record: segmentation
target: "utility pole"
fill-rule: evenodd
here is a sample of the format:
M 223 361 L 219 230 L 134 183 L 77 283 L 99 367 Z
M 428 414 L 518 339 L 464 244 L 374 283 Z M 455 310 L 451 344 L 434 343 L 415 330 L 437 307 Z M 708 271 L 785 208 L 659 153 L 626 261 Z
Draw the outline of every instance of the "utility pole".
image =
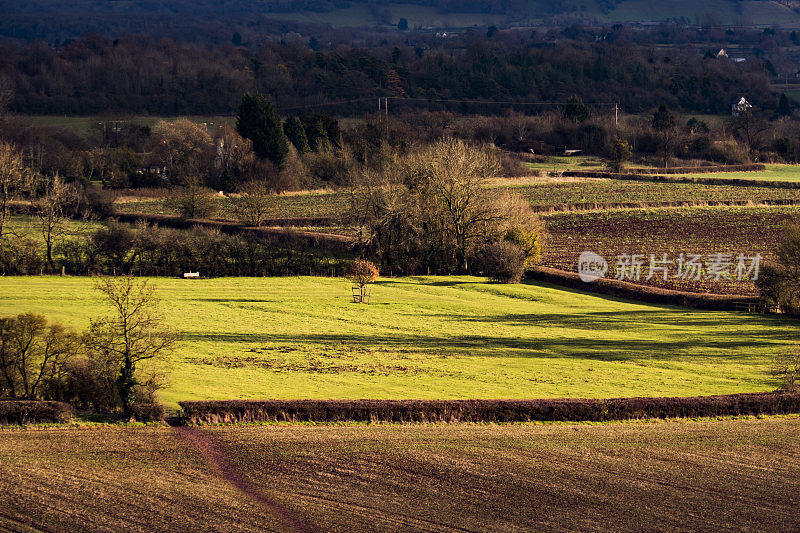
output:
M 617 126 L 619 125 L 618 120 L 618 103 L 615 103 L 614 110 L 615 108 L 615 126 Z

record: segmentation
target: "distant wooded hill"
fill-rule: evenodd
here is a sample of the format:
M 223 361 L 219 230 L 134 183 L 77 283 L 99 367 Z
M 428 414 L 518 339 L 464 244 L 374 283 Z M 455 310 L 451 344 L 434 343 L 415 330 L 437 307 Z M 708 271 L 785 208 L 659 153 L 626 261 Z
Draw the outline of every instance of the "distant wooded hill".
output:
M 243 47 L 223 46 L 217 47 L 138 36 L 110 40 L 93 34 L 56 49 L 37 41 L 26 45 L 0 45 L 0 81 L 6 88 L 9 109 L 20 113 L 93 115 L 108 112 L 125 112 L 174 115 L 231 113 L 237 109 L 242 93 L 258 91 L 270 95 L 283 110 L 358 99 L 350 111 L 374 110 L 377 96 L 431 100 L 458 100 L 459 112 L 503 111 L 499 108 L 468 107 L 469 100 L 562 102 L 575 93 L 587 102 L 619 103 L 626 112 L 642 112 L 666 102 L 672 108 L 695 113 L 729 113 L 731 104 L 745 95 L 759 110 L 777 106 L 777 96 L 771 93 L 764 61 L 754 59 L 741 63 L 693 51 L 663 50 L 627 42 L 616 43 L 560 37 L 557 44 L 507 36 L 488 40 L 480 34 L 471 39 L 454 39 L 452 48 L 385 44 L 368 48 L 343 46 L 315 51 L 304 43 L 266 43 L 255 52 Z M 329 107 L 330 112 L 346 110 Z
M 566 25 L 576 22 L 593 23 L 679 21 L 683 23 L 712 26 L 725 25 L 779 25 L 783 27 L 800 27 L 799 3 L 792 0 L 773 1 L 705 0 L 672 0 L 665 2 L 637 0 L 405 0 L 401 3 L 378 0 L 170 0 L 79 0 L 67 2 L 60 0 L 1 0 L 0 5 L 0 36 L 25 40 L 42 39 L 50 43 L 61 42 L 93 31 L 112 36 L 134 33 L 219 44 L 230 42 L 235 34 L 246 43 L 293 32 L 309 35 L 324 35 L 333 28 L 352 27 L 384 31 L 395 29 L 402 18 L 407 21 L 409 30 L 496 26 L 500 28 L 543 24 Z

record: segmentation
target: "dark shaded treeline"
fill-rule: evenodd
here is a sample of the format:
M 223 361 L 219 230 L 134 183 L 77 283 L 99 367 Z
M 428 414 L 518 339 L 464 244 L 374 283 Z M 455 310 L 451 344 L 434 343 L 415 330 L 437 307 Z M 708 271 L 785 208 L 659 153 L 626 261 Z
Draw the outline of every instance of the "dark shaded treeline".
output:
M 327 110 L 339 114 L 358 114 L 375 109 L 377 96 L 422 99 L 413 105 L 463 112 L 501 113 L 510 107 L 440 102 L 432 105 L 428 100 L 563 101 L 574 93 L 589 103 L 618 102 L 626 112 L 642 112 L 664 103 L 677 110 L 698 113 L 723 113 L 729 111 L 731 103 L 745 94 L 760 109 L 774 109 L 778 102 L 769 89 L 769 70 L 761 59 L 740 63 L 700 55 L 695 51 L 657 50 L 645 44 L 591 41 L 579 35 L 554 42 L 541 42 L 512 35 L 489 40 L 480 32 L 435 46 L 411 46 L 401 43 L 365 48 L 343 46 L 315 51 L 303 40 L 266 44 L 256 51 L 230 45 L 215 47 L 143 36 L 129 36 L 113 40 L 93 33 L 59 48 L 40 42 L 0 45 L 0 85 L 10 111 L 33 114 L 63 114 L 144 113 L 166 115 L 191 114 L 229 114 L 237 110 L 243 92 L 260 92 L 273 97 L 280 108 L 328 103 L 361 98 L 365 100 Z M 542 108 L 531 106 L 524 110 L 534 112 Z
M 83 238 L 67 239 L 59 242 L 54 252 L 55 270 L 77 275 L 90 274 L 153 276 L 179 276 L 187 271 L 199 271 L 205 277 L 239 276 L 332 275 L 340 274 L 359 252 L 349 240 L 283 231 L 244 231 L 239 228 L 237 233 L 227 234 L 213 228 L 199 226 L 183 230 L 140 224 L 135 228 L 119 223 L 111 222 L 106 226 Z M 0 243 L 0 275 L 31 275 L 52 271 L 47 265 L 37 242 L 27 237 L 22 237 Z

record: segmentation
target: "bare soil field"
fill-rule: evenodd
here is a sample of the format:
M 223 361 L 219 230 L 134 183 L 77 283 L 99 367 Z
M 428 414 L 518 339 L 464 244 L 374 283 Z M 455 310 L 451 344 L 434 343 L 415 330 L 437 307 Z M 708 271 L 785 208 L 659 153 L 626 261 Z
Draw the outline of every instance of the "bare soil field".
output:
M 668 253 L 668 259 L 675 260 L 682 254 L 700 254 L 704 263 L 710 254 L 731 254 L 734 266 L 739 253 L 749 257 L 760 253 L 766 261 L 773 258 L 776 244 L 782 239 L 786 226 L 800 220 L 800 210 L 792 207 L 700 207 L 694 208 L 643 209 L 551 214 L 544 218 L 550 235 L 542 265 L 575 272 L 581 251 L 594 251 L 606 259 L 610 267 L 609 277 L 614 277 L 614 264 L 619 254 L 645 254 L 645 264 L 640 278 L 633 282 L 685 291 L 727 294 L 757 295 L 755 284 L 746 281 L 705 279 L 707 274 L 703 274 L 701 280 L 675 278 L 677 267 L 673 266 L 667 281 L 657 274 L 647 281 L 650 253 L 660 258 L 663 253 Z
M 14 531 L 138 531 L 161 530 L 202 531 L 512 531 L 516 530 L 585 531 L 743 530 L 786 531 L 799 529 L 800 479 L 800 416 L 756 419 L 638 422 L 605 424 L 489 425 L 322 425 L 227 426 L 204 428 L 129 428 L 111 427 L 0 431 L 0 529 Z

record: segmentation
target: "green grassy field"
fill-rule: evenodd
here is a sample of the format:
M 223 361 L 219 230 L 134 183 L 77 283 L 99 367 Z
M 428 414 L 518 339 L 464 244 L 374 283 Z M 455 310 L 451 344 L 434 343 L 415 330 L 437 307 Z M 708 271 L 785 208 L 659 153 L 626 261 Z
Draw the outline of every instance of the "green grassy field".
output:
M 661 21 L 684 16 L 694 23 L 699 23 L 699 17 L 704 13 L 712 13 L 723 24 L 757 24 L 800 24 L 800 16 L 791 7 L 776 1 L 746 1 L 732 2 L 725 0 L 704 0 L 701 4 L 688 0 L 672 0 L 668 2 L 653 2 L 645 0 L 624 0 L 606 14 L 595 15 L 601 20 L 619 22 Z
M 0 429 L 0 529 L 7 531 L 496 531 L 796 531 L 800 526 L 800 470 L 798 466 L 800 417 L 756 419 L 601 424 L 423 425 L 275 426 L 196 428 L 60 428 L 52 430 Z
M 791 182 L 800 181 L 800 165 L 780 164 L 768 164 L 765 171 L 745 172 L 704 173 L 694 174 L 687 174 L 685 177 L 702 178 L 750 179 L 768 181 L 784 181 Z
M 526 168 L 543 172 L 560 173 L 573 170 L 587 170 L 602 169 L 605 164 L 603 160 L 597 157 L 585 156 L 547 156 L 543 161 L 527 162 L 523 164 Z
M 247 398 L 499 398 L 650 396 L 710 394 L 772 390 L 776 385 L 769 374 L 770 356 L 786 349 L 797 337 L 798 323 L 780 317 L 690 310 L 632 303 L 534 284 L 500 285 L 469 277 L 443 277 L 384 279 L 374 286 L 371 305 L 351 304 L 349 283 L 341 279 L 296 277 L 292 278 L 230 278 L 210 280 L 154 279 L 168 324 L 180 331 L 184 339 L 171 361 L 170 382 L 162 397 L 172 407 L 180 400 Z M 90 279 L 51 277 L 0 278 L 0 316 L 33 310 L 80 330 L 105 309 Z
M 41 241 L 42 237 L 39 218 L 34 216 L 16 215 L 9 218 L 8 229 L 21 237 L 27 237 L 32 239 Z M 88 220 L 66 220 L 60 230 L 57 240 L 67 238 L 75 238 L 88 235 L 105 226 L 102 222 Z

